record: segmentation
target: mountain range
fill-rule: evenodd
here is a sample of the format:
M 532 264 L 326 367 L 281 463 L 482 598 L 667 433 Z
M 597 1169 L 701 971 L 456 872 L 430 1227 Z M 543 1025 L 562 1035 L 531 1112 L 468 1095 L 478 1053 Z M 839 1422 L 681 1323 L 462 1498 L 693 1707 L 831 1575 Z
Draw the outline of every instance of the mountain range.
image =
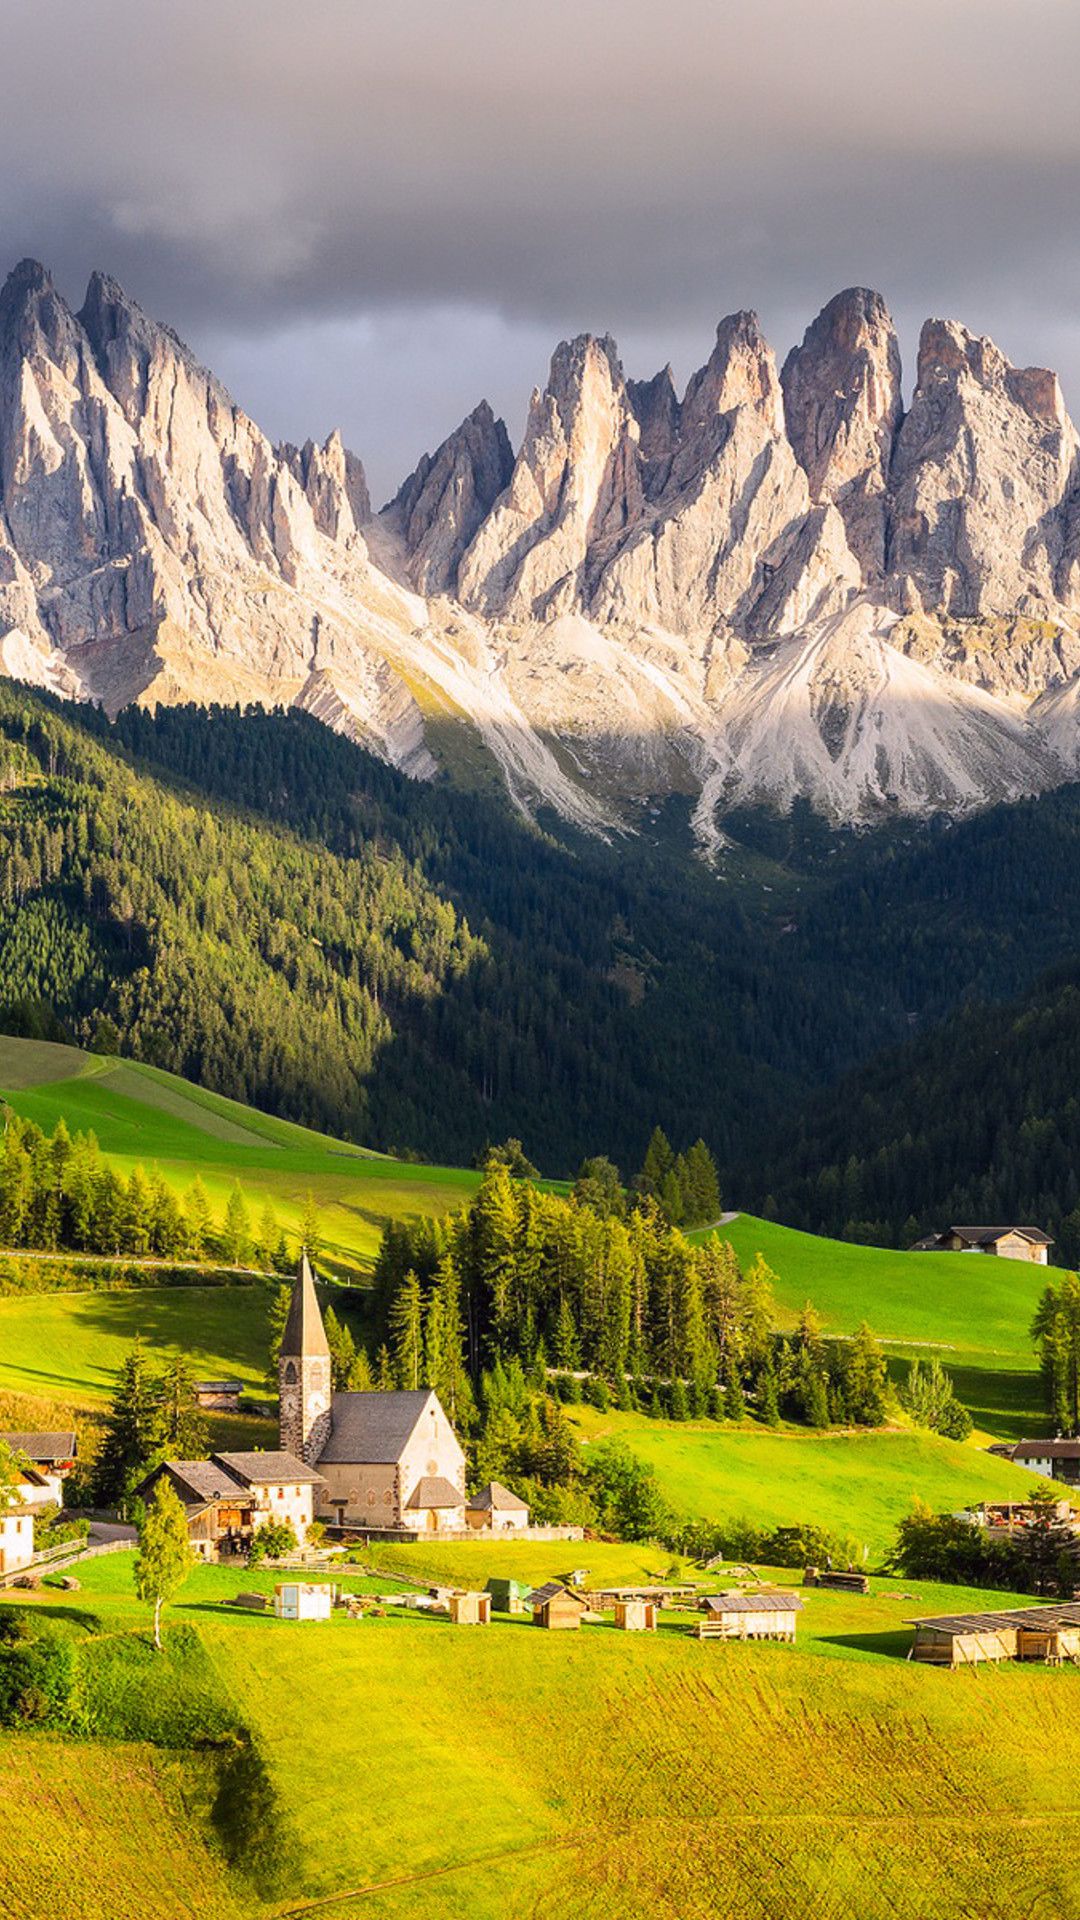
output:
M 323 444 L 273 445 L 168 328 L 149 319 L 112 279 L 96 273 L 76 314 L 38 263 L 22 262 L 0 293 L 0 668 L 10 676 L 108 709 L 189 701 L 299 706 L 415 777 L 493 764 L 524 811 L 545 803 L 576 825 L 608 833 L 669 792 L 691 794 L 698 842 L 715 847 L 731 807 L 806 799 L 835 821 L 963 810 L 1052 788 L 1080 774 L 1080 442 L 1052 372 L 1014 368 L 991 342 L 941 319 L 923 326 L 910 406 L 904 406 L 898 339 L 883 299 L 861 288 L 837 294 L 779 368 L 753 313 L 723 319 L 710 357 L 679 396 L 669 368 L 644 382 L 625 377 L 613 340 L 586 334 L 557 347 L 517 449 L 484 401 L 375 513 L 360 462 L 335 433 Z

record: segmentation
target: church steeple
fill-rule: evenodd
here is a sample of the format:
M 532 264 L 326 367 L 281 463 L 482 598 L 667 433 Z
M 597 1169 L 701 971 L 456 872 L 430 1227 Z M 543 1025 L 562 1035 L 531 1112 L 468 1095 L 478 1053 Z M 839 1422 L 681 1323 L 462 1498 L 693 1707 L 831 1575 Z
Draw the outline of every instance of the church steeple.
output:
M 313 1465 L 324 1447 L 330 1424 L 331 1392 L 330 1354 L 307 1252 L 301 1255 L 282 1340 L 279 1362 L 279 1426 L 281 1447 Z

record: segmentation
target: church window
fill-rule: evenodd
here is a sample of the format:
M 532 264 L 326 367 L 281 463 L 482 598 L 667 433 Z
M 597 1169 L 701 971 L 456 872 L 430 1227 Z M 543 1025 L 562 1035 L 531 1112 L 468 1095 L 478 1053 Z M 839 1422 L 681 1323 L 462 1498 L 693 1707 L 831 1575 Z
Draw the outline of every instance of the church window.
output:
M 284 1375 L 284 1382 L 289 1385 L 295 1385 L 297 1380 L 297 1372 L 294 1362 L 290 1359 L 286 1365 Z

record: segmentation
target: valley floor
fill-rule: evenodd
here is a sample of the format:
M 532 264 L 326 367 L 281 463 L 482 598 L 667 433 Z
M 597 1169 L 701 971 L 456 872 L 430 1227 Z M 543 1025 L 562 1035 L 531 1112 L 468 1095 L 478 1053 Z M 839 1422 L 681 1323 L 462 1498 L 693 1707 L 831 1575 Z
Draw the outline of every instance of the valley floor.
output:
M 136 1718 L 136 1681 L 168 1697 L 186 1660 L 184 1626 L 196 1632 L 201 1687 L 248 1728 L 266 1792 L 259 1818 L 280 1836 L 283 1880 L 273 1893 L 250 1884 L 241 1858 L 227 1871 L 199 1756 L 113 1740 L 65 1743 L 45 1733 L 0 1740 L 0 1797 L 16 1806 L 19 1782 L 32 1781 L 59 1834 L 55 1848 L 17 1846 L 13 1920 L 172 1920 L 185 1912 L 268 1920 L 322 1911 L 406 1920 L 435 1911 L 451 1920 L 632 1920 L 787 1920 L 807 1913 L 864 1920 L 1012 1920 L 1020 1913 L 1079 1915 L 1080 1673 L 1031 1668 L 949 1674 L 905 1663 L 911 1615 L 993 1603 L 994 1595 L 877 1580 L 869 1597 L 808 1593 L 797 1647 L 695 1643 L 669 1614 L 656 1636 L 618 1634 L 607 1624 L 560 1636 L 502 1616 L 489 1631 L 456 1631 L 444 1619 L 387 1616 L 301 1627 L 228 1613 L 218 1603 L 235 1578 L 210 1568 L 171 1612 L 170 1649 L 160 1667 L 144 1646 L 145 1614 L 130 1597 L 127 1555 L 89 1565 L 79 1595 L 42 1594 L 18 1604 L 60 1610 L 90 1666 L 98 1659 Z M 584 1555 L 595 1578 L 642 1577 L 655 1553 L 588 1543 Z M 397 1548 L 393 1557 L 423 1579 L 462 1549 Z M 546 1557 L 547 1572 L 563 1571 L 556 1548 L 507 1546 L 507 1559 Z M 474 1582 L 502 1565 L 501 1546 L 478 1546 Z

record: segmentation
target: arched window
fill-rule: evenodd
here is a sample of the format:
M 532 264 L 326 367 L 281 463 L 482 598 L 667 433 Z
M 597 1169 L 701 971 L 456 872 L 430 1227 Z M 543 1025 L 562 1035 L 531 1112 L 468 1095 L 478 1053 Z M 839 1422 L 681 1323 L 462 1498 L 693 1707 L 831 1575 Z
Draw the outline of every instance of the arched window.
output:
M 284 1373 L 284 1383 L 288 1385 L 295 1385 L 297 1381 L 297 1371 L 294 1363 L 291 1359 L 287 1361 Z

